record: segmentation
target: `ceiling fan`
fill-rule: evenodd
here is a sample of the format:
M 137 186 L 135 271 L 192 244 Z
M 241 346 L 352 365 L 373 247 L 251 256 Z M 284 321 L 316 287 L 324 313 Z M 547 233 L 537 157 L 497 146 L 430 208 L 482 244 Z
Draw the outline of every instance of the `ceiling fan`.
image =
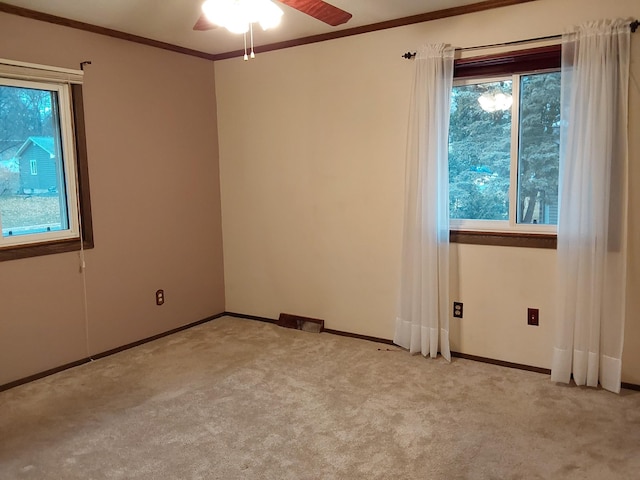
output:
M 321 0 L 278 0 L 282 3 L 286 5 L 332 26 L 337 26 L 345 23 L 352 18 L 352 14 L 345 11 Z M 206 18 L 203 12 L 192 29 L 200 31 L 208 30 L 218 27 Z

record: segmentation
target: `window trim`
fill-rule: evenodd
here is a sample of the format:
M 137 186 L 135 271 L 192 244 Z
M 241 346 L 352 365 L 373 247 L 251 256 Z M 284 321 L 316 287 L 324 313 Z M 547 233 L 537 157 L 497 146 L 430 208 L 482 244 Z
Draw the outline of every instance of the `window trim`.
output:
M 454 80 L 488 79 L 528 73 L 540 73 L 559 69 L 561 65 L 561 44 L 554 44 L 536 48 L 519 50 L 496 54 L 474 57 L 456 59 L 454 63 Z M 464 227 L 464 222 L 456 222 L 455 226 L 450 226 L 450 242 L 468 244 L 535 248 L 556 248 L 557 242 L 557 233 L 551 232 L 543 226 L 536 227 L 536 232 L 532 232 L 530 228 L 516 226 L 508 231 L 500 231 L 488 222 L 486 229 Z
M 536 48 L 519 50 L 489 55 L 456 59 L 454 63 L 454 79 L 471 78 L 481 78 L 495 76 L 501 76 L 519 73 L 534 72 L 545 70 L 559 69 L 561 65 L 561 44 L 556 44 Z
M 0 261 L 5 261 L 75 251 L 94 248 L 94 241 L 90 199 L 89 177 L 87 155 L 83 91 L 81 83 L 70 83 L 71 109 L 71 121 L 74 139 L 73 146 L 75 153 L 75 167 L 77 178 L 77 193 L 72 197 L 72 201 L 77 199 L 79 210 L 79 233 L 77 237 L 19 245 L 12 245 L 0 248 Z

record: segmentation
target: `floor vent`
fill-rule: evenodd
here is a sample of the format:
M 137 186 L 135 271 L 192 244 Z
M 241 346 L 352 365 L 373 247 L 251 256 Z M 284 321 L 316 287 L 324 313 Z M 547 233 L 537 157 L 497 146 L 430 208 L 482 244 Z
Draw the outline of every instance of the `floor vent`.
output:
M 324 329 L 324 320 L 305 317 L 289 314 L 281 313 L 278 320 L 277 324 L 282 327 L 296 329 L 308 332 L 319 333 Z

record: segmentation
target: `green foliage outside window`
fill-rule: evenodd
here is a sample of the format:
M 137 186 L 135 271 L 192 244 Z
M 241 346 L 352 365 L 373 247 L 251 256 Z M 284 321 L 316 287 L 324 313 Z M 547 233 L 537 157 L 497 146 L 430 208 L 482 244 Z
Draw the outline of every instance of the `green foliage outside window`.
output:
M 560 88 L 561 77 L 559 72 L 544 74 L 529 75 L 521 77 L 521 96 L 519 156 L 518 223 L 542 223 L 557 224 L 559 157 Z
M 480 107 L 478 99 L 484 93 L 497 91 L 511 94 L 511 81 L 504 81 L 457 86 L 453 89 L 449 138 L 450 216 L 453 219 L 507 220 L 509 212 L 509 196 L 511 132 L 511 110 L 487 112 Z

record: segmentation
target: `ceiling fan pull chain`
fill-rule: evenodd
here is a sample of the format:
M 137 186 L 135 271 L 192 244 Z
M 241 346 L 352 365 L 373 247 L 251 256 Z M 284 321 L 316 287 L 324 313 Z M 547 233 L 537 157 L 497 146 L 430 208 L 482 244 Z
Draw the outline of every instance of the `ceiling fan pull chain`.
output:
M 244 38 L 244 60 L 246 61 L 248 60 L 247 49 L 247 40 L 246 31 L 243 36 Z
M 250 26 L 250 30 L 251 46 L 251 52 L 250 56 L 252 59 L 255 58 L 254 48 L 253 31 L 253 25 L 251 22 Z

